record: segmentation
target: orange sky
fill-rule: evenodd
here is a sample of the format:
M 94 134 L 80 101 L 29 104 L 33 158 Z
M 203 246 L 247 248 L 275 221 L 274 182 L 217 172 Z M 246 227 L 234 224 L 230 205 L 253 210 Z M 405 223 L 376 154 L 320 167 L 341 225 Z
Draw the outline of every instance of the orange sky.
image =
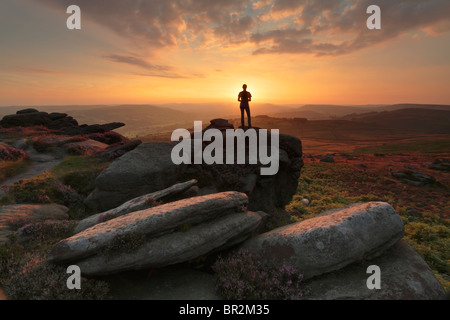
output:
M 450 104 L 450 22 L 443 12 L 450 12 L 450 0 L 430 0 L 420 6 L 414 1 L 399 0 L 395 2 L 384 0 L 372 1 L 244 0 L 188 0 L 116 1 L 94 0 L 75 1 L 53 0 L 3 0 L 0 4 L 0 39 L 3 47 L 0 53 L 0 105 L 127 104 L 187 102 L 235 101 L 243 83 L 247 83 L 255 101 L 288 104 L 362 104 L 421 103 Z M 378 2 L 382 10 L 382 29 L 369 31 L 365 23 L 368 15 L 362 10 Z M 82 30 L 66 29 L 66 7 L 71 4 L 78 4 L 82 12 Z

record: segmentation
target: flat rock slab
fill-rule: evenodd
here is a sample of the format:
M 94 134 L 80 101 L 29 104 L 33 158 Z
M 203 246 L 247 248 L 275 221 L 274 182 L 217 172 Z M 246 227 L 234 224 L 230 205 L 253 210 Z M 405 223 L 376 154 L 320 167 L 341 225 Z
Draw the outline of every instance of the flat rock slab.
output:
M 74 231 L 75 234 L 80 232 L 106 220 L 111 220 L 118 217 L 132 212 L 144 210 L 153 207 L 155 202 L 167 197 L 173 196 L 181 193 L 187 190 L 197 184 L 197 180 L 191 180 L 191 181 L 180 183 L 166 189 L 145 195 L 131 200 L 116 208 L 89 217 L 79 222 Z
M 192 260 L 217 250 L 222 250 L 239 243 L 250 237 L 255 229 L 259 227 L 261 221 L 261 217 L 258 213 L 249 212 L 231 214 L 193 227 L 185 232 L 174 232 L 148 241 L 133 252 L 119 252 L 110 257 L 101 253 L 92 257 L 88 258 L 77 263 L 81 270 L 82 274 L 89 276 L 96 276 L 112 274 L 130 270 L 137 270 L 151 268 L 160 268 L 185 262 Z
M 404 226 L 401 218 L 391 205 L 381 202 L 371 202 L 364 204 L 355 204 L 339 210 L 335 210 L 317 217 L 270 231 L 251 239 L 244 244 L 243 248 L 260 254 L 267 259 L 275 259 L 295 266 L 303 273 L 305 279 L 343 268 L 347 265 L 360 260 L 377 256 L 400 240 L 404 234 Z
M 372 260 L 353 264 L 334 272 L 311 279 L 303 283 L 302 287 L 303 293 L 303 299 L 308 300 L 436 300 L 445 299 L 445 292 L 442 286 L 435 277 L 432 271 L 423 259 L 405 241 L 401 240 L 396 244 L 385 252 L 382 256 Z M 367 286 L 367 281 L 371 274 L 367 274 L 367 268 L 373 265 L 379 266 L 381 273 L 381 289 L 370 290 Z
M 39 138 L 38 141 L 41 142 L 46 143 L 53 146 L 58 147 L 65 145 L 67 143 L 73 142 L 74 138 L 73 136 L 63 135 L 59 135 L 55 136 L 50 136 Z
M 128 214 L 96 225 L 60 242 L 49 253 L 48 260 L 55 262 L 76 261 L 89 256 L 93 255 L 105 247 L 118 235 L 126 236 L 128 234 L 144 235 L 153 237 L 163 233 L 168 232 L 182 225 L 194 225 L 231 213 L 242 211 L 241 208 L 248 203 L 248 198 L 245 194 L 236 192 L 226 192 L 222 193 L 186 199 L 165 204 L 145 210 L 133 212 Z
M 33 222 L 49 220 L 66 220 L 69 218 L 67 212 L 70 210 L 64 206 L 56 204 L 39 204 L 35 205 L 29 204 L 18 204 L 16 205 L 0 206 L 0 244 L 8 242 L 8 236 L 15 232 L 15 231 L 10 228 L 10 223 L 20 219 L 21 220 L 29 222 Z

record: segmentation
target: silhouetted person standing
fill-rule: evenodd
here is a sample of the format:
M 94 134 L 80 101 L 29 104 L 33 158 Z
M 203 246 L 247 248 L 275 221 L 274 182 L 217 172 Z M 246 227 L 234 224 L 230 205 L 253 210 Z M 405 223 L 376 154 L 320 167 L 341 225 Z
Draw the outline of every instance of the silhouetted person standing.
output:
M 251 128 L 251 117 L 249 103 L 250 102 L 252 97 L 251 93 L 247 91 L 247 86 L 245 83 L 243 86 L 243 91 L 239 93 L 238 100 L 239 101 L 241 102 L 240 106 L 241 112 L 241 119 L 242 129 L 246 128 L 245 127 L 244 110 L 246 111 L 248 120 L 248 127 Z

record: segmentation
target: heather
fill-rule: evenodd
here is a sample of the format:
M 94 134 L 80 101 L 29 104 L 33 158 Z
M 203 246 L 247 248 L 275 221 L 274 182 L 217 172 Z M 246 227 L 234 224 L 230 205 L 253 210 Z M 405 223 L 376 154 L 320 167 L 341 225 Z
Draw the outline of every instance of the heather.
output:
M 285 264 L 280 265 L 275 261 L 267 261 L 257 254 L 242 249 L 225 257 L 219 257 L 213 266 L 213 269 L 216 273 L 216 291 L 224 298 L 230 300 L 298 300 L 302 298 L 301 283 L 303 276 L 295 267 Z
M 32 222 L 24 220 L 12 222 L 11 227 L 17 230 L 17 234 L 11 238 L 9 244 L 0 246 L 0 282 L 9 299 L 16 300 L 94 300 L 106 298 L 109 291 L 107 283 L 93 279 L 82 278 L 82 290 L 68 290 L 66 284 L 68 276 L 64 267 L 50 264 L 45 261 L 47 252 L 51 247 L 61 240 L 71 235 L 77 221 L 50 221 Z

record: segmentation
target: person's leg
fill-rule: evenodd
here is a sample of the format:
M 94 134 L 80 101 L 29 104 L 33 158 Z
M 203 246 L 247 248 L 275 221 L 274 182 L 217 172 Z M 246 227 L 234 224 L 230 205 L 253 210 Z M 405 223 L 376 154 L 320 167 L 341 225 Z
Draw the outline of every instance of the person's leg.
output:
M 251 117 L 250 110 L 249 106 L 246 106 L 246 110 L 248 121 L 248 126 L 249 128 L 253 127 L 251 125 Z
M 244 107 L 239 108 L 241 109 L 241 125 L 243 129 L 245 125 L 244 112 Z

